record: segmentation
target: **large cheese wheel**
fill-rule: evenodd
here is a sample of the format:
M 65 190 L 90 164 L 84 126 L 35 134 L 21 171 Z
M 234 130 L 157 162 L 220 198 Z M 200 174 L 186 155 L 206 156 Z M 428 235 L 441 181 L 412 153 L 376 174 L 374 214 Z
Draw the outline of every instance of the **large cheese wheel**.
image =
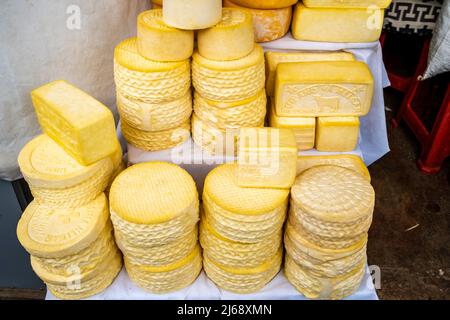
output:
M 235 0 L 232 2 L 234 2 L 239 5 L 245 7 L 259 9 L 276 9 L 288 7 L 297 3 L 297 0 Z
M 301 0 L 306 7 L 315 8 L 368 8 L 372 6 L 383 9 L 388 7 L 391 4 L 392 0 L 344 0 L 346 1 L 338 0 Z M 236 1 L 242 1 L 238 0 Z
M 213 26 L 220 21 L 222 14 L 222 4 L 221 0 L 165 0 L 163 6 L 163 19 L 166 24 L 176 28 L 190 30 L 205 29 Z

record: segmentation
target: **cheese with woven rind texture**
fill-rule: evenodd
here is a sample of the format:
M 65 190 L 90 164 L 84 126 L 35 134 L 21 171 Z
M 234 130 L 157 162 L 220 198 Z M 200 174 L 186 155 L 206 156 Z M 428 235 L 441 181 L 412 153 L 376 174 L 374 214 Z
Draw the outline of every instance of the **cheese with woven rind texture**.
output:
M 275 91 L 275 108 L 278 116 L 298 116 L 307 117 L 330 116 L 363 116 L 369 112 L 372 102 L 374 81 L 370 70 L 364 62 L 352 61 L 317 61 L 313 62 L 280 63 L 277 68 Z
M 117 244 L 120 249 L 129 262 L 136 265 L 163 266 L 179 260 L 188 255 L 194 249 L 198 242 L 198 231 L 196 226 L 178 240 L 170 241 L 161 245 L 149 247 L 147 246 L 130 246 L 125 238 L 122 242 L 122 237 L 128 235 L 123 235 L 120 232 L 116 234 L 116 238 Z
M 131 126 L 125 122 L 121 122 L 121 131 L 126 141 L 139 149 L 147 151 L 158 151 L 172 148 L 186 141 L 190 136 L 190 119 L 178 127 L 161 131 L 145 131 L 134 128 L 136 127 Z
M 232 1 L 239 5 L 245 7 L 259 9 L 276 9 L 288 7 L 293 5 L 297 3 L 298 0 L 234 0 Z
M 133 264 L 125 258 L 125 266 L 131 280 L 140 287 L 145 290 L 154 293 L 162 294 L 177 291 L 193 283 L 198 276 L 202 268 L 202 259 L 200 247 L 198 245 L 189 255 L 178 261 L 169 265 L 161 267 L 156 267 L 141 265 L 135 265 Z
M 44 133 L 48 135 L 54 140 L 68 153 L 82 165 L 89 165 L 110 155 L 115 151 L 118 145 L 113 114 L 107 107 L 86 93 L 65 81 L 59 80 L 50 83 L 36 89 L 31 92 L 31 96 L 38 120 Z
M 203 260 L 204 264 L 204 269 L 207 275 L 219 288 L 236 293 L 248 293 L 257 292 L 273 279 L 280 269 L 282 258 L 282 250 L 281 248 L 277 253 L 262 264 L 252 268 L 231 268 L 221 265 L 220 262 L 213 261 L 207 254 L 204 254 Z
M 275 255 L 281 245 L 282 239 L 281 237 L 282 233 L 281 229 L 275 233 L 273 237 L 266 237 L 259 242 L 253 243 L 246 243 L 229 240 L 221 235 L 211 227 L 209 225 L 205 216 L 203 216 L 201 220 L 200 233 L 200 242 L 205 254 L 215 261 L 220 261 L 220 263 L 226 267 L 236 268 L 255 267 L 261 264 L 269 258 Z
M 224 209 L 231 212 L 243 215 L 259 215 L 267 213 L 276 209 L 282 206 L 286 203 L 290 190 L 280 189 L 242 188 L 237 185 L 237 172 L 238 168 L 237 164 L 225 164 L 217 167 L 210 172 L 205 179 L 204 190 L 204 194 L 208 195 L 212 201 Z
M 87 205 L 76 208 L 56 208 L 49 206 L 37 204 L 34 200 L 29 204 L 18 223 L 17 230 L 17 236 L 22 246 L 32 255 L 39 257 L 48 258 L 63 257 L 69 255 L 76 254 L 90 245 L 96 240 L 103 229 L 109 218 L 108 203 L 105 195 L 102 194 Z
M 222 0 L 165 0 L 163 7 L 163 18 L 165 23 L 173 27 L 181 29 L 194 30 L 209 28 L 214 26 L 220 21 L 222 14 Z
M 265 82 L 264 59 L 263 49 L 259 45 L 255 45 L 255 47 L 250 54 L 240 59 L 228 61 L 217 61 L 204 58 L 198 52 L 194 52 L 192 66 L 192 75 L 193 85 L 197 92 L 203 97 L 210 100 L 219 101 L 235 101 L 244 100 L 256 96 L 264 87 Z
M 138 52 L 144 57 L 151 60 L 160 61 L 180 61 L 191 58 L 194 47 L 194 32 L 192 31 L 177 29 L 169 26 L 163 22 L 163 13 L 161 9 L 143 11 L 138 17 L 137 30 Z
M 263 9 L 265 10 L 243 7 L 229 0 L 224 0 L 223 3 L 224 7 L 235 7 L 250 12 L 253 16 L 253 22 L 256 42 L 266 42 L 275 40 L 283 37 L 289 31 L 292 15 L 292 7 L 288 6 L 283 8 L 273 9 Z
M 194 96 L 194 111 L 197 117 L 203 121 L 220 130 L 224 130 L 234 128 L 257 126 L 264 122 L 266 114 L 266 107 L 267 101 L 265 91 L 261 90 L 256 96 L 245 100 L 233 102 L 212 101 L 203 98 L 196 92 Z
M 239 187 L 270 188 L 282 188 L 289 189 L 295 181 L 296 174 L 297 148 L 297 144 L 293 130 L 288 129 L 266 128 L 242 128 L 240 132 L 240 138 L 238 162 L 237 183 Z
M 352 53 L 348 52 L 340 51 L 334 51 L 328 52 L 324 51 L 310 52 L 306 51 L 300 52 L 274 52 L 270 51 L 265 53 L 266 69 L 266 89 L 267 95 L 272 97 L 274 94 L 276 71 L 277 67 L 279 63 L 296 62 L 326 61 L 354 61 L 355 59 Z
M 315 142 L 316 119 L 312 117 L 280 117 L 276 115 L 275 108 L 272 101 L 271 105 L 269 123 L 271 127 L 278 128 L 291 129 L 294 133 L 297 145 L 297 150 L 306 150 L 314 148 Z
M 192 103 L 191 90 L 188 90 L 185 95 L 178 99 L 172 101 L 160 103 L 148 103 L 127 98 L 119 93 L 117 95 L 117 107 L 122 121 L 137 129 L 145 131 L 159 131 L 166 130 L 178 127 L 189 120 L 192 112 Z
M 358 117 L 319 117 L 317 120 L 317 125 L 316 148 L 318 151 L 329 152 L 343 152 L 355 150 L 358 142 L 360 123 Z
M 183 97 L 191 86 L 190 59 L 176 62 L 160 62 L 146 59 L 139 54 L 137 42 L 137 38 L 130 38 L 123 41 L 115 48 L 114 59 L 114 75 L 117 92 L 128 98 L 151 103 L 159 103 L 174 100 Z
M 69 282 L 62 285 L 47 284 L 48 290 L 56 297 L 60 299 L 74 300 L 75 299 L 81 299 L 89 297 L 99 293 L 106 289 L 114 280 L 122 268 L 122 257 L 119 255 L 111 261 L 99 274 L 99 275 L 89 280 L 80 282 L 79 287 L 77 282 L 73 283 Z
M 335 249 L 329 249 L 318 246 L 310 242 L 296 232 L 294 228 L 288 223 L 286 227 L 286 231 L 284 241 L 286 252 L 297 264 L 315 276 L 332 277 L 343 275 L 356 268 L 361 262 L 366 260 L 366 254 L 367 236 L 363 238 L 357 243 L 347 248 Z
M 255 41 L 253 27 L 252 15 L 248 12 L 233 8 L 224 8 L 222 12 L 222 18 L 220 22 L 211 28 L 199 30 L 197 36 L 199 54 L 208 59 L 215 60 L 233 60 L 242 58 L 250 53 L 254 48 Z
M 192 205 L 198 202 L 198 195 L 196 185 L 192 177 L 183 169 L 176 165 L 163 162 L 150 162 L 134 165 L 121 173 L 116 179 L 111 187 L 110 196 L 110 210 L 126 221 L 138 224 L 157 224 L 167 222 L 180 216 L 187 214 Z
M 393 0 L 348 0 L 344 1 L 340 0 L 302 0 L 303 4 L 307 7 L 312 8 L 362 8 L 364 9 L 369 8 L 372 6 L 383 9 L 389 7 L 392 1 Z
M 297 175 L 312 167 L 320 165 L 331 165 L 338 166 L 350 169 L 360 174 L 370 182 L 371 179 L 369 171 L 360 157 L 356 155 L 351 155 L 344 154 L 340 155 L 312 156 L 307 156 L 299 155 L 297 161 Z
M 333 8 L 311 8 L 305 7 L 300 1 L 296 6 L 293 17 L 291 31 L 294 38 L 298 40 L 326 42 L 351 42 L 353 43 L 378 41 L 381 33 L 383 24 L 384 10 L 377 7 L 362 9 L 355 8 L 351 9 Z

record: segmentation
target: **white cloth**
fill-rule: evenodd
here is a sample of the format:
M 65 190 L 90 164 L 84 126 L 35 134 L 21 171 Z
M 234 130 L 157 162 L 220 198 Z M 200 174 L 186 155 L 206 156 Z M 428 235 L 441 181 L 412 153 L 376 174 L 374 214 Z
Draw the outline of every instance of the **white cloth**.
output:
M 186 288 L 176 292 L 161 295 L 149 293 L 135 285 L 129 278 L 125 269 L 123 269 L 115 280 L 112 285 L 102 292 L 87 299 L 90 300 L 306 300 L 306 298 L 295 289 L 286 279 L 282 271 L 268 284 L 264 288 L 258 292 L 250 294 L 237 294 L 218 288 L 212 281 L 208 279 L 203 271 L 194 283 Z M 379 300 L 368 268 L 366 268 L 366 273 L 359 289 L 352 295 L 346 298 L 346 300 Z M 58 300 L 49 290 L 46 296 L 46 300 Z

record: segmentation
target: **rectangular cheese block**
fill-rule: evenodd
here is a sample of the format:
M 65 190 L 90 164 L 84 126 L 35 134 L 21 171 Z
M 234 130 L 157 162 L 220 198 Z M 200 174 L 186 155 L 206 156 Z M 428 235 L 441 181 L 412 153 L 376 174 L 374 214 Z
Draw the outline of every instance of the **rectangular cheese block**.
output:
M 116 134 L 114 117 L 110 110 L 104 105 L 84 92 L 65 81 L 56 81 L 45 85 L 32 91 L 31 95 L 37 116 L 39 122 L 43 131 L 54 140 L 68 153 L 82 165 L 89 165 L 97 161 L 110 155 L 116 151 L 119 145 Z
M 311 8 L 305 7 L 300 1 L 296 6 L 291 29 L 293 37 L 298 40 L 326 42 L 373 42 L 379 39 L 382 29 L 384 13 L 383 9 L 374 8 L 370 9 L 346 8 Z
M 319 151 L 332 152 L 340 152 L 351 151 L 355 149 L 358 141 L 360 123 L 358 117 L 319 117 L 317 120 L 316 145 L 316 149 Z
M 329 116 L 361 116 L 368 113 L 371 105 L 373 93 L 373 77 L 366 63 L 355 61 L 317 61 L 315 62 L 304 62 L 282 63 L 277 66 L 275 85 L 275 104 L 277 116 L 295 116 L 306 117 Z
M 340 51 L 332 52 L 315 52 L 310 52 L 265 52 L 266 70 L 266 91 L 268 96 L 273 97 L 274 93 L 276 70 L 279 63 L 290 62 L 299 62 L 322 61 L 354 61 L 355 59 L 352 53 Z
M 372 6 L 384 9 L 388 7 L 391 4 L 392 0 L 344 0 L 346 1 L 338 0 L 302 0 L 303 4 L 307 7 L 312 8 L 369 8 Z
M 290 129 L 294 132 L 298 150 L 308 150 L 314 148 L 315 141 L 316 119 L 313 117 L 281 117 L 277 116 L 275 110 L 274 106 L 272 101 L 271 106 L 269 122 L 271 127 L 279 128 Z
M 293 185 L 296 175 L 297 145 L 292 130 L 286 129 L 264 128 L 242 128 L 240 131 L 240 139 L 238 159 L 238 171 L 237 184 L 241 187 L 278 188 L 288 189 Z
M 320 165 L 333 165 L 342 167 L 350 169 L 355 171 L 359 173 L 369 181 L 371 180 L 370 174 L 367 168 L 362 160 L 359 156 L 355 155 L 349 155 L 341 154 L 343 155 L 338 155 L 316 156 L 318 155 L 310 156 L 305 156 L 299 155 L 297 159 L 297 175 L 312 167 Z

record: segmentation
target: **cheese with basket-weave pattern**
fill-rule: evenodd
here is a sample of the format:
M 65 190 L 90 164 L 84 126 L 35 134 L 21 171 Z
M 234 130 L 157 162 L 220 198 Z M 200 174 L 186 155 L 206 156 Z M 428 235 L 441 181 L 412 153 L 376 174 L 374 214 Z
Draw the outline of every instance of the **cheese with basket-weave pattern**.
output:
M 242 128 L 240 131 L 240 138 L 238 162 L 237 183 L 239 187 L 270 188 L 282 188 L 289 189 L 295 181 L 296 174 L 297 148 L 297 144 L 293 130 L 288 129 L 266 128 Z
M 117 149 L 119 143 L 117 139 L 114 120 L 112 112 L 104 105 L 86 93 L 65 81 L 55 81 L 31 91 L 31 96 L 38 120 L 44 133 L 51 137 L 54 141 L 58 143 L 62 148 L 82 165 L 89 165 L 110 155 Z
M 275 86 L 275 106 L 277 116 L 321 117 L 330 116 L 362 116 L 368 113 L 371 106 L 373 94 L 373 77 L 369 68 L 364 62 L 354 61 L 315 61 L 311 62 L 280 63 L 277 68 Z
M 199 54 L 207 59 L 216 60 L 233 60 L 242 58 L 250 53 L 254 48 L 254 35 L 252 17 L 248 12 L 233 8 L 224 8 L 222 12 L 222 18 L 220 22 L 211 28 L 199 30 L 197 34 L 198 48 Z
M 46 135 L 40 135 L 29 142 L 21 151 L 18 158 L 19 166 L 24 177 L 28 183 L 36 203 L 49 204 L 55 207 L 77 207 L 88 203 L 100 195 L 108 185 L 113 169 L 112 157 L 105 158 L 88 166 L 84 166 L 80 164 L 61 148 L 56 142 Z
M 331 152 L 342 152 L 351 151 L 356 148 L 358 141 L 360 125 L 359 118 L 357 117 L 319 117 L 317 120 L 317 125 L 316 148 L 318 151 Z
M 256 96 L 264 87 L 265 82 L 264 59 L 263 49 L 259 45 L 255 45 L 253 51 L 248 55 L 240 59 L 227 61 L 217 61 L 204 58 L 198 52 L 194 52 L 192 66 L 192 79 L 195 90 L 204 98 L 215 101 L 235 101 L 244 100 Z
M 176 62 L 160 62 L 146 59 L 139 54 L 137 42 L 137 38 L 129 38 L 120 43 L 115 49 L 114 58 L 114 75 L 117 92 L 126 97 L 132 99 L 152 103 L 161 103 L 174 100 L 183 97 L 191 86 L 190 59 Z
M 340 248 L 349 246 L 359 241 L 367 232 L 371 224 L 374 205 L 375 194 L 373 188 L 367 180 L 355 171 L 341 167 L 324 165 L 326 166 L 317 166 L 307 170 L 297 177 L 296 181 L 291 190 L 291 201 L 289 221 L 300 235 L 306 235 L 307 240 L 324 248 Z
M 303 4 L 307 7 L 314 8 L 363 8 L 365 9 L 371 7 L 369 6 L 374 6 L 382 9 L 387 8 L 391 4 L 392 0 L 348 0 L 344 1 L 340 0 L 302 0 Z
M 177 29 L 169 26 L 163 22 L 163 13 L 161 9 L 143 11 L 138 17 L 137 28 L 137 32 L 138 52 L 144 57 L 151 60 L 160 61 L 180 61 L 188 59 L 192 56 L 194 45 L 194 33 L 193 31 Z
M 256 42 L 266 42 L 275 40 L 281 38 L 289 31 L 292 15 L 292 6 L 287 6 L 282 8 L 270 9 L 262 9 L 248 8 L 237 4 L 233 1 L 225 0 L 223 2 L 224 7 L 233 7 L 249 11 L 253 16 L 253 22 Z
M 355 59 L 352 53 L 348 52 L 340 51 L 328 52 L 324 51 L 312 52 L 305 51 L 301 52 L 276 52 L 270 51 L 265 53 L 266 69 L 266 89 L 267 95 L 272 97 L 274 94 L 276 71 L 277 67 L 279 63 L 296 62 L 325 61 L 354 61 Z
M 163 18 L 165 23 L 173 27 L 181 29 L 194 30 L 209 28 L 217 24 L 221 20 L 222 12 L 222 0 L 165 0 L 163 4 Z

